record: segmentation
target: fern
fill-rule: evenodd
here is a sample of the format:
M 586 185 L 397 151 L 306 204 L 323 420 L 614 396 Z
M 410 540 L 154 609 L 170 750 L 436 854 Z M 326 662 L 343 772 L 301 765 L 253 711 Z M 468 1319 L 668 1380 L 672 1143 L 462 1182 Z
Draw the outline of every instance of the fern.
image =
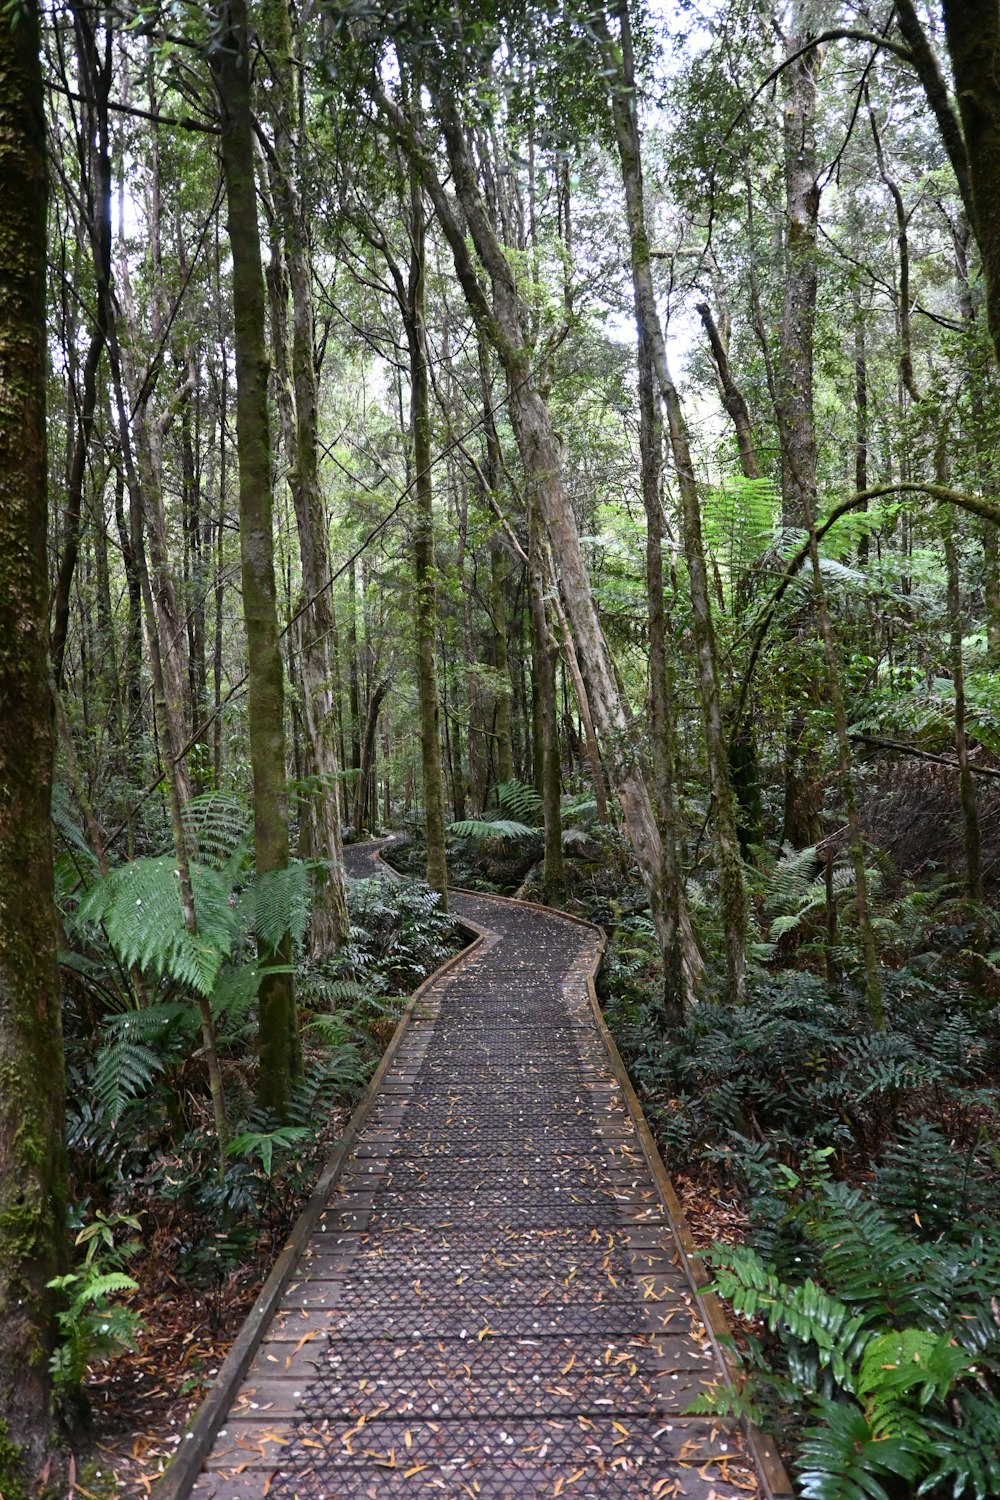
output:
M 128 1104 L 148 1090 L 157 1074 L 163 1072 L 163 1062 L 151 1048 L 126 1036 L 116 1036 L 100 1048 L 95 1060 L 91 1081 L 94 1094 L 101 1109 L 112 1123 L 118 1122 Z
M 830 1368 L 841 1385 L 847 1379 L 849 1362 L 863 1346 L 866 1315 L 853 1312 L 844 1302 L 825 1293 L 819 1285 L 810 1279 L 798 1286 L 787 1285 L 766 1265 L 755 1251 L 746 1247 L 716 1247 L 713 1256 L 716 1273 L 713 1288 L 729 1301 L 738 1315 L 747 1319 L 762 1317 L 771 1329 L 802 1342 L 815 1344 L 822 1366 Z
M 164 1072 L 167 1059 L 174 1053 L 185 1054 L 197 1028 L 197 1015 L 188 1004 L 160 1002 L 145 1008 L 113 1016 L 105 1024 L 102 1042 L 96 1053 L 89 1081 L 95 1103 L 112 1125 L 119 1121 L 130 1103 L 147 1094 L 158 1076 Z
M 752 567 L 772 541 L 779 500 L 773 482 L 768 479 L 747 479 L 741 476 L 731 476 L 720 488 L 709 491 L 705 499 L 703 517 L 706 544 L 712 556 L 731 583 Z
M 249 855 L 252 841 L 252 822 L 248 806 L 237 797 L 214 791 L 192 799 L 183 809 L 182 818 L 189 845 L 196 860 L 235 876 Z
M 76 925 L 101 922 L 114 953 L 126 967 L 135 964 L 154 977 L 166 977 L 209 996 L 224 958 L 230 954 L 236 931 L 236 918 L 229 904 L 229 884 L 216 869 L 192 863 L 191 875 L 198 926 L 197 935 L 189 932 L 185 924 L 176 865 L 170 856 L 132 861 L 95 883 L 81 904 Z
M 513 819 L 468 819 L 450 823 L 446 831 L 449 835 L 459 838 L 468 838 L 480 843 L 492 841 L 502 843 L 536 837 L 538 830 Z
M 307 927 L 311 905 L 310 866 L 304 862 L 292 861 L 286 869 L 266 872 L 257 876 L 243 896 L 242 908 L 258 941 L 274 952 L 289 935 L 296 946 L 301 945 Z
M 856 1385 L 856 1394 L 865 1400 L 866 1417 L 876 1438 L 899 1436 L 912 1431 L 914 1419 L 912 1400 L 914 1393 L 921 1411 L 935 1397 L 942 1401 L 959 1378 L 974 1369 L 970 1355 L 945 1335 L 935 1335 L 923 1329 L 907 1328 L 874 1336 L 868 1342 L 863 1353 Z
M 926 1445 L 912 1436 L 881 1438 L 874 1433 L 862 1410 L 854 1404 L 824 1400 L 817 1403 L 815 1414 L 821 1417 L 823 1425 L 808 1428 L 801 1446 L 799 1461 L 799 1487 L 806 1500 L 890 1500 L 890 1494 L 881 1481 L 885 1479 L 912 1482 L 919 1474 Z
M 225 1035 L 234 1036 L 248 1025 L 253 1007 L 256 1001 L 263 971 L 255 962 L 251 961 L 241 965 L 224 967 L 214 987 L 211 998 L 212 1015 L 216 1021 L 225 1018 Z
M 94 852 L 80 828 L 79 821 L 74 811 L 69 789 L 61 782 L 56 781 L 52 788 L 51 818 L 55 829 L 62 838 L 73 857 L 73 866 L 78 881 L 81 865 L 89 872 L 96 872 L 97 862 Z
M 926 1494 L 946 1484 L 952 1496 L 974 1496 L 976 1500 L 987 1500 L 1000 1494 L 1000 1400 L 985 1392 L 966 1389 L 958 1393 L 953 1403 L 955 1419 L 954 1426 L 939 1417 L 928 1417 L 927 1432 L 932 1465 L 917 1493 Z
M 920 1120 L 901 1126 L 897 1141 L 887 1149 L 877 1172 L 878 1197 L 899 1219 L 914 1222 L 930 1235 L 940 1233 L 968 1216 L 970 1197 L 979 1197 L 974 1149 L 963 1153 L 956 1152 L 938 1128 Z M 999 1207 L 995 1190 L 991 1194 L 994 1208 Z
M 845 1302 L 860 1308 L 871 1317 L 919 1318 L 923 1311 L 918 1301 L 915 1306 L 910 1286 L 914 1260 L 922 1260 L 920 1250 L 897 1229 L 878 1205 L 858 1191 L 840 1182 L 822 1185 L 815 1214 L 805 1227 L 809 1237 L 819 1249 L 821 1269 L 829 1283 L 837 1287 Z
M 511 779 L 497 784 L 496 790 L 499 809 L 505 818 L 514 820 L 524 824 L 539 823 L 543 805 L 542 799 L 535 788 L 516 779 Z

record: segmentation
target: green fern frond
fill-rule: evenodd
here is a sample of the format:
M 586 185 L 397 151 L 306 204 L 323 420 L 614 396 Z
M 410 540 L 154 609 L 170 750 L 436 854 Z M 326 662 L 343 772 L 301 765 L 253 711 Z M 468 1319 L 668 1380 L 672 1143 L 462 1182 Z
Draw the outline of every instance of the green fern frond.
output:
M 229 884 L 216 869 L 192 864 L 191 875 L 199 931 L 192 935 L 185 926 L 176 864 L 170 856 L 130 861 L 95 883 L 81 904 L 76 925 L 102 921 L 110 946 L 124 965 L 136 965 L 156 978 L 166 977 L 206 995 L 210 994 L 223 959 L 229 954 L 235 934 L 236 920 L 229 904 Z
M 527 824 L 538 822 L 542 811 L 542 799 L 535 788 L 516 779 L 511 779 L 497 784 L 496 790 L 499 809 L 505 818 Z
M 162 1073 L 164 1065 L 162 1060 L 150 1047 L 127 1036 L 117 1035 L 103 1045 L 97 1053 L 91 1077 L 91 1086 L 98 1104 L 112 1124 L 118 1122 L 129 1103 L 147 1092 L 157 1074 Z
M 262 972 L 256 962 L 251 961 L 241 965 L 224 967 L 217 980 L 211 995 L 211 1007 L 213 1016 L 217 1021 L 224 1016 L 226 1034 L 231 1036 L 245 1027 L 258 996 Z
M 311 874 L 309 865 L 301 861 L 291 861 L 286 869 L 266 872 L 258 875 L 243 896 L 242 906 L 252 930 L 261 943 L 275 951 L 289 935 L 296 946 L 301 944 L 307 927 L 311 906 Z
M 447 834 L 454 837 L 471 839 L 483 843 L 493 840 L 500 842 L 536 837 L 539 831 L 520 822 L 509 819 L 469 819 L 451 823 L 446 830 Z
M 1000 1492 L 1000 1400 L 992 1392 L 963 1389 L 953 1399 L 954 1423 L 935 1417 L 927 1417 L 927 1430 L 932 1466 L 924 1478 L 917 1493 L 922 1496 L 947 1485 L 946 1493 L 957 1497 L 968 1496 L 978 1500 L 993 1500 Z
M 916 1248 L 891 1222 L 877 1203 L 842 1182 L 823 1183 L 818 1196 L 823 1209 L 807 1222 L 806 1232 L 819 1250 L 821 1267 L 828 1283 L 836 1287 L 845 1302 L 875 1317 L 907 1317 L 914 1310 L 908 1287 Z
M 959 1378 L 973 1370 L 973 1361 L 968 1352 L 955 1345 L 949 1337 L 914 1327 L 872 1336 L 863 1351 L 855 1393 L 865 1401 L 867 1419 L 876 1437 L 898 1436 L 910 1431 L 914 1417 L 912 1398 L 914 1392 L 921 1409 L 933 1399 L 943 1400 Z
M 234 876 L 247 857 L 252 843 L 252 819 L 247 803 L 235 796 L 214 791 L 194 798 L 183 808 L 182 817 L 189 846 L 196 861 L 230 873 Z
M 920 1474 L 923 1445 L 912 1437 L 881 1439 L 873 1432 L 862 1410 L 854 1404 L 823 1400 L 816 1404 L 815 1412 L 821 1419 L 822 1425 L 808 1427 L 800 1448 L 798 1463 L 800 1492 L 808 1500 L 889 1500 L 889 1492 L 881 1481 L 885 1479 L 911 1482 Z

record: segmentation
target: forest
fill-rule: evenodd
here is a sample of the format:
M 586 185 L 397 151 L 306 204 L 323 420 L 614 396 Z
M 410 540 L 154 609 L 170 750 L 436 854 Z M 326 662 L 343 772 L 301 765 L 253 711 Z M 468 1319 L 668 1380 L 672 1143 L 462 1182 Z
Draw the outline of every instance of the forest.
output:
M 0 22 L 0 1496 L 148 1494 L 240 1324 L 414 988 L 463 943 L 446 887 L 526 896 L 600 923 L 608 937 L 598 995 L 733 1327 L 743 1377 L 699 1401 L 773 1433 L 801 1494 L 820 1500 L 986 1500 L 1000 1492 L 1000 21 L 994 0 L 416 0 L 6 1 Z M 346 876 L 344 846 L 388 833 L 400 882 Z

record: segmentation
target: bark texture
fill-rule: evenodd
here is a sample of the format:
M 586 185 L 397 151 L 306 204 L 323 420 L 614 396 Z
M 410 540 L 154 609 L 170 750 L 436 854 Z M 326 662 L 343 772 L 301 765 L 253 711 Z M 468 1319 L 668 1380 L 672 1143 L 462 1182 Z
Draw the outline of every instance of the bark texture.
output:
M 988 324 L 994 347 L 1000 360 L 1000 9 L 994 0 L 943 0 L 945 31 L 958 104 L 967 165 L 970 216 L 979 247 L 985 281 Z M 947 127 L 947 117 L 937 114 L 943 132 Z
M 414 559 L 416 579 L 416 633 L 428 883 L 440 893 L 443 907 L 447 905 L 447 873 L 444 838 L 444 785 L 441 746 L 440 707 L 436 668 L 437 596 L 434 544 L 431 432 L 428 365 L 425 320 L 425 248 L 423 192 L 416 178 L 411 190 L 411 264 L 404 315 L 410 357 L 411 413 L 416 509 L 414 529 Z
M 729 998 L 739 1003 L 745 992 L 748 911 L 723 722 L 713 618 L 701 526 L 700 505 L 681 404 L 670 373 L 654 287 L 645 210 L 640 138 L 635 103 L 635 76 L 627 5 L 616 7 L 620 28 L 620 45 L 616 50 L 603 15 L 593 22 L 612 83 L 612 108 L 625 197 L 636 322 L 655 375 L 664 409 L 681 501 L 685 552 L 692 602 L 692 628 L 698 659 L 698 676 L 709 783 L 713 803 Z
M 13 26 L 9 12 L 0 17 L 0 1434 L 22 1451 L 24 1472 L 18 1476 L 7 1456 L 0 1460 L 0 1491 L 17 1489 L 19 1479 L 36 1477 L 53 1448 L 49 1357 L 54 1344 L 54 1298 L 46 1284 L 63 1269 L 67 1188 L 64 1152 L 64 1079 L 57 970 L 50 814 L 53 750 L 53 709 L 49 690 L 45 387 L 46 359 L 46 150 L 37 5 L 25 0 Z
M 265 295 L 257 217 L 247 11 L 245 0 L 233 0 L 218 11 L 219 42 L 212 56 L 212 69 L 222 104 L 221 147 L 233 271 L 237 441 L 243 605 L 247 636 L 249 729 L 254 801 L 256 862 L 258 875 L 287 869 L 289 857 L 282 662 L 278 642 L 274 562 L 271 445 L 267 397 L 268 365 L 265 348 Z M 272 969 L 288 963 L 287 943 L 275 951 L 265 949 L 260 952 L 261 968 L 272 967 L 260 984 L 260 1097 L 263 1104 L 280 1111 L 299 1063 L 291 976 Z
M 286 0 L 269 0 L 261 13 L 273 76 L 269 103 L 274 133 L 273 169 L 276 216 L 284 254 L 284 272 L 272 297 L 272 341 L 274 345 L 276 383 L 302 567 L 303 604 L 298 623 L 304 717 L 306 729 L 306 772 L 316 780 L 302 807 L 311 855 L 321 861 L 325 871 L 313 908 L 309 938 L 314 957 L 337 947 L 347 938 L 348 922 L 341 836 L 340 767 L 337 754 L 332 661 L 333 617 L 328 584 L 331 572 L 326 519 L 318 467 L 318 384 L 314 348 L 314 304 L 303 190 L 305 144 L 304 125 L 298 105 L 290 20 Z M 286 332 L 288 301 L 291 305 L 291 339 Z

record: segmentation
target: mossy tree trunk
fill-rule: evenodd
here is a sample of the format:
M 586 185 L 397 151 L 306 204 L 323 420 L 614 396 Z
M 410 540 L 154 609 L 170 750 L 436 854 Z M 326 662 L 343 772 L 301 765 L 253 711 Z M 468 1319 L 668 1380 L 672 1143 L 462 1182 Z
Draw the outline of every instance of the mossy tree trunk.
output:
M 58 985 L 50 814 L 53 756 L 53 709 L 48 683 L 47 467 L 45 425 L 46 325 L 46 150 L 37 4 L 26 0 L 15 11 L 0 14 L 0 705 L 0 1063 L 0 1433 L 23 1452 L 24 1478 L 34 1479 L 54 1450 L 49 1360 L 55 1341 L 55 1304 L 46 1284 L 64 1268 L 67 1188 L 64 1146 L 64 1078 Z M 0 1491 L 14 1492 L 19 1476 L 0 1463 Z
M 278 400 L 302 565 L 303 606 L 298 620 L 307 770 L 316 780 L 301 808 L 311 854 L 321 860 L 326 870 L 313 907 L 310 938 L 314 957 L 339 946 L 347 938 L 348 922 L 341 838 L 340 767 L 337 754 L 332 661 L 333 616 L 329 590 L 330 566 L 327 526 L 318 466 L 318 383 L 314 347 L 314 303 L 303 195 L 306 169 L 305 122 L 300 108 L 287 0 L 269 0 L 262 8 L 262 24 L 272 72 L 269 101 L 275 143 L 268 160 L 272 175 L 279 276 L 272 280 L 272 339 Z M 287 338 L 288 300 L 291 304 L 291 339 Z
M 258 874 L 284 870 L 289 862 L 288 810 L 285 755 L 283 667 L 278 642 L 273 533 L 272 460 L 267 394 L 268 365 L 265 346 L 265 294 L 257 213 L 246 0 L 232 0 L 217 9 L 217 43 L 210 62 L 222 105 L 221 136 L 222 162 L 232 257 L 241 569 L 248 656 L 249 745 L 253 782 L 256 860 Z M 286 969 L 291 957 L 287 940 L 274 949 L 262 947 L 258 957 L 265 972 L 259 991 L 260 1100 L 280 1114 L 300 1064 L 292 980 Z
M 679 818 L 674 780 L 676 740 L 672 702 L 672 674 L 667 648 L 667 626 L 664 602 L 663 555 L 664 525 L 660 484 L 663 455 L 663 425 L 649 340 L 640 333 L 639 352 L 640 438 L 643 501 L 646 514 L 646 572 L 649 648 L 650 760 L 663 849 L 663 888 L 664 920 L 671 937 L 663 952 L 663 997 L 670 1024 L 679 1025 L 704 989 L 704 965 L 690 916 L 678 854 Z
M 436 667 L 437 597 L 434 538 L 430 400 L 425 317 L 425 225 L 422 187 L 414 174 L 411 185 L 410 214 L 411 259 L 404 314 L 409 353 L 411 389 L 411 421 L 416 509 L 414 529 L 414 560 L 416 579 L 416 634 L 427 857 L 427 881 L 447 902 L 447 875 L 444 832 L 444 783 L 441 746 L 440 709 Z
M 566 884 L 562 845 L 560 758 L 556 704 L 556 677 L 555 668 L 558 646 L 547 617 L 544 529 L 537 502 L 529 496 L 529 596 L 531 619 L 533 672 L 537 687 L 539 780 L 543 806 L 544 848 L 542 898 L 550 904 L 560 904 L 566 897 Z

